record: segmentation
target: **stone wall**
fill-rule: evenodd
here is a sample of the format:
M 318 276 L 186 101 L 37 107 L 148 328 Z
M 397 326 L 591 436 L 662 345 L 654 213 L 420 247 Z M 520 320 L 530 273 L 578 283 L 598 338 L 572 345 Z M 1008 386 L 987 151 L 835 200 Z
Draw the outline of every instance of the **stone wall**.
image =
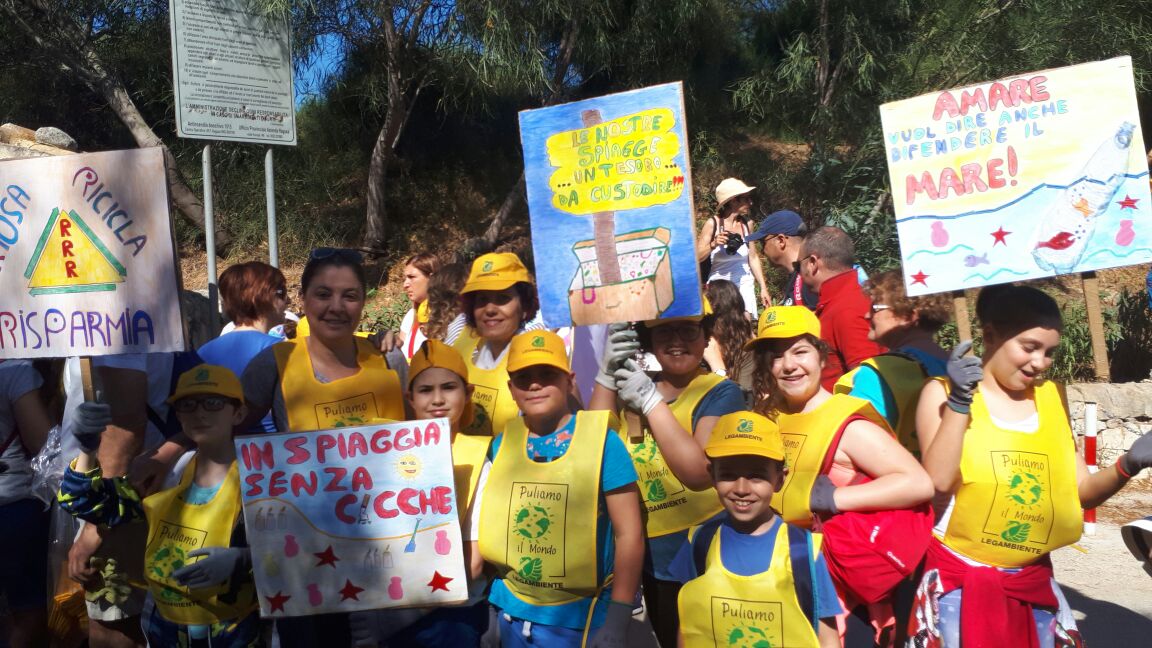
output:
M 1086 402 L 1097 402 L 1098 442 L 1097 460 L 1101 467 L 1112 465 L 1123 452 L 1127 450 L 1138 437 L 1152 431 L 1152 382 L 1134 383 L 1081 383 L 1068 385 L 1067 388 L 1073 431 L 1081 441 L 1085 432 L 1084 407 Z M 1139 478 L 1152 479 L 1151 471 L 1144 471 Z

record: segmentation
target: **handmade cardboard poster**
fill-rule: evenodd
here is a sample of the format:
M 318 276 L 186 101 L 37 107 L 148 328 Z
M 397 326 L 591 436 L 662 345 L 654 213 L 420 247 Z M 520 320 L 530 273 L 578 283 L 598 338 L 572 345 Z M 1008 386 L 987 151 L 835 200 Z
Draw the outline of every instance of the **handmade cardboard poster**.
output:
M 395 607 L 429 606 L 464 602 L 467 598 L 467 582 L 454 484 L 450 426 L 446 418 L 308 432 L 239 437 L 236 441 L 245 522 L 262 616 L 296 616 Z
M 1146 154 L 1138 116 L 1131 58 L 1122 58 L 1024 74 L 989 83 L 929 94 L 880 106 L 898 232 L 908 294 L 917 295 L 1142 263 L 1152 262 L 1152 210 Z
M 163 153 L 160 147 L 120 151 L 15 160 L 0 162 L 0 295 L 0 359 L 104 355 L 134 352 L 171 352 L 185 349 Z
M 519 113 L 538 292 L 545 323 L 550 327 L 641 320 L 701 313 L 700 280 L 696 261 L 691 179 L 681 83 L 672 83 Z

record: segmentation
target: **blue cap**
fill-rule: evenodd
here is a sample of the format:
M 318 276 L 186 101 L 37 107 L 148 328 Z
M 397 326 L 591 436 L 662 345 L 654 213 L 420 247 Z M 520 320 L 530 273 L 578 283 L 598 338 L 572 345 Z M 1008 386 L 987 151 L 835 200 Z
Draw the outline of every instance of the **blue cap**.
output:
M 796 212 L 788 210 L 775 211 L 765 218 L 755 232 L 745 237 L 745 241 L 756 241 L 767 237 L 781 234 L 789 236 L 798 236 L 804 220 Z

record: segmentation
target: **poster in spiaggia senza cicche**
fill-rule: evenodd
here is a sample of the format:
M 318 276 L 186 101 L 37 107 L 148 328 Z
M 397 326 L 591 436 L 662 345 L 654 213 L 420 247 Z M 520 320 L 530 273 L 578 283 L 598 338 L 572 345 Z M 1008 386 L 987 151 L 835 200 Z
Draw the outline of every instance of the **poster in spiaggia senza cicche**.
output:
M 522 112 L 519 117 L 537 284 L 544 321 L 551 327 L 641 320 L 700 314 L 702 308 L 699 271 L 695 256 L 695 234 L 691 176 L 681 83 L 671 83 Z
M 1028 73 L 978 85 L 936 92 L 880 106 L 905 281 L 910 296 L 1152 262 L 1152 211 L 1146 150 L 1140 126 L 1131 59 L 1126 57 Z
M 185 347 L 163 153 L 161 148 L 142 149 L 0 161 L 0 321 L 0 358 L 36 358 L 180 351 Z
M 298 616 L 383 608 L 429 606 L 459 603 L 467 599 L 468 589 L 454 481 L 450 426 L 446 418 L 341 428 L 324 431 L 237 437 L 236 444 L 247 538 L 252 549 L 253 567 L 262 617 Z

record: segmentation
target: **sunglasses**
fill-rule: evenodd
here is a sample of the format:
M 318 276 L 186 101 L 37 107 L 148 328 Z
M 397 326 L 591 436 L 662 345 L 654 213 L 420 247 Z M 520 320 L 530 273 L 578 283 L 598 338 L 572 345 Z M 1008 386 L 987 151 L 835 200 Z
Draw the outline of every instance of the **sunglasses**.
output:
M 214 412 L 222 410 L 225 405 L 229 403 L 231 399 L 218 396 L 210 396 L 203 398 L 185 398 L 177 401 L 172 405 L 176 412 L 181 413 L 190 413 L 195 411 L 198 407 L 202 407 L 205 411 Z
M 309 260 L 314 261 L 322 260 L 334 257 L 350 263 L 359 265 L 363 263 L 363 256 L 359 251 L 346 248 L 321 247 L 312 249 Z
M 694 342 L 700 339 L 703 334 L 703 330 L 699 325 L 679 326 L 663 325 L 650 330 L 651 337 L 654 342 L 664 343 L 672 341 L 673 337 L 685 342 Z
M 871 309 L 874 314 L 880 311 L 889 309 L 890 307 L 888 305 L 880 304 L 872 304 Z

